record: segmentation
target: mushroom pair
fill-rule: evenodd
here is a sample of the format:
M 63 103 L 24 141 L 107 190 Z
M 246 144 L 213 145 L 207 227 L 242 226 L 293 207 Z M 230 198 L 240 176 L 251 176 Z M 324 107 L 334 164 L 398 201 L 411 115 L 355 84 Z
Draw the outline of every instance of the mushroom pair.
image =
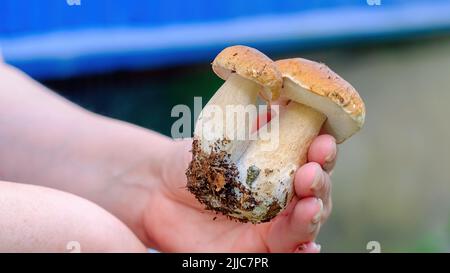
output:
M 364 103 L 357 92 L 352 86 L 323 64 L 299 58 L 273 61 L 257 50 L 244 46 L 233 46 L 225 49 L 216 57 L 212 64 L 213 71 L 225 81 L 205 107 L 213 106 L 226 112 L 227 105 L 256 105 L 259 96 L 270 102 L 275 100 L 284 101 L 279 107 L 280 111 L 276 115 L 279 133 L 275 149 L 268 151 L 266 144 L 274 140 L 260 139 L 235 139 L 236 134 L 243 130 L 247 130 L 251 123 L 235 124 L 225 130 L 209 130 L 203 126 L 207 117 L 204 109 L 198 119 L 194 134 L 192 153 L 192 160 L 186 173 L 188 190 L 207 208 L 244 222 L 260 223 L 269 221 L 286 207 L 293 195 L 293 180 L 295 172 L 306 161 L 308 148 L 321 129 L 335 137 L 337 143 L 341 143 L 360 129 L 364 123 L 365 111 Z M 261 126 L 269 126 L 271 121 Z

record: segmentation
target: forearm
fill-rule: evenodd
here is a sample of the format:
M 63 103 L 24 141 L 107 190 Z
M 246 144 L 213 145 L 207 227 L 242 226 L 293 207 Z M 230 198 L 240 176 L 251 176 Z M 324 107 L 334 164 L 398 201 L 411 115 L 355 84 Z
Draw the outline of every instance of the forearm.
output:
M 43 187 L 0 181 L 0 252 L 69 252 L 71 243 L 74 242 L 81 252 L 145 252 L 145 247 L 127 227 L 113 216 L 101 208 L 90 202 L 74 195 Z
M 95 115 L 63 99 L 35 82 L 19 71 L 0 65 L 0 179 L 17 182 L 36 184 L 71 192 L 96 202 L 116 215 L 132 227 L 141 225 L 133 222 L 140 220 L 137 216 L 143 207 L 141 195 L 147 194 L 152 185 L 152 177 L 158 177 L 168 148 L 173 143 L 170 139 L 144 129 L 122 122 Z M 135 185 L 122 192 L 122 186 L 131 184 Z M 145 187 L 148 191 L 142 191 L 139 185 Z

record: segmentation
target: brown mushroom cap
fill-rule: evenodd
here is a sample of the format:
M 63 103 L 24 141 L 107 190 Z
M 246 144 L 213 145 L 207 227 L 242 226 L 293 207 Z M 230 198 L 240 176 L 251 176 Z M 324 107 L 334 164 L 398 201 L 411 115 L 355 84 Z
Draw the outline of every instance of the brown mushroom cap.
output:
M 273 100 L 278 99 L 283 82 L 281 74 L 272 60 L 258 50 L 246 46 L 236 45 L 224 49 L 217 55 L 212 64 L 213 71 L 223 80 L 227 80 L 231 73 L 235 73 L 247 79 L 251 80 L 264 87 L 265 92 L 264 96 Z
M 285 85 L 292 87 L 283 89 L 283 95 L 287 98 L 309 106 L 321 112 L 327 116 L 327 120 L 324 125 L 325 131 L 335 137 L 337 142 L 341 143 L 355 133 L 363 126 L 365 117 L 365 108 L 364 103 L 355 88 L 325 65 L 320 63 L 300 58 L 280 60 L 275 62 L 279 70 L 285 79 Z

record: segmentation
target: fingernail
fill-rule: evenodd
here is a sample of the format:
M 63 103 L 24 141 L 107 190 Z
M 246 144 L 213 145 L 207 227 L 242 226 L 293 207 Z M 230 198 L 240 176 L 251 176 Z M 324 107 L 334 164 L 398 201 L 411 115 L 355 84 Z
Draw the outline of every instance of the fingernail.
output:
M 323 203 L 321 199 L 318 198 L 316 199 L 319 204 L 319 210 L 314 216 L 312 219 L 312 223 L 313 225 L 317 225 L 320 221 L 322 217 L 323 209 Z
M 315 175 L 313 181 L 311 185 L 311 190 L 313 190 L 313 191 L 318 189 L 320 181 L 321 181 L 323 175 L 322 170 L 321 168 L 317 167 L 316 166 Z
M 320 252 L 321 250 L 321 245 L 316 243 L 313 243 L 313 247 L 315 248 L 317 252 Z
M 337 148 L 335 144 L 334 143 L 332 150 L 328 156 L 327 156 L 323 165 L 323 169 L 329 173 L 330 172 L 331 172 L 334 167 L 336 161 L 335 161 L 337 153 Z
M 305 243 L 303 244 L 302 244 L 298 246 L 298 250 L 301 251 L 305 250 L 307 248 L 307 244 Z

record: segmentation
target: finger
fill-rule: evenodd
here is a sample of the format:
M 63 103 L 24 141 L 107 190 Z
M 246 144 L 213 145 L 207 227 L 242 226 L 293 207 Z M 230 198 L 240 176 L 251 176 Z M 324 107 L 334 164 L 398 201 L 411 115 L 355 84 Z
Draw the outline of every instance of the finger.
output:
M 202 209 L 203 205 L 198 202 L 193 194 L 188 191 L 186 185 L 187 184 L 185 172 L 189 165 L 192 159 L 192 140 L 188 139 L 184 140 L 175 141 L 169 152 L 171 154 L 166 158 L 167 162 L 162 163 L 163 167 L 161 173 L 164 182 L 161 188 L 168 196 L 175 198 L 188 204 L 195 208 Z
M 285 97 L 280 97 L 276 100 L 271 101 L 271 105 L 275 105 L 284 106 L 288 105 L 291 100 Z
M 296 195 L 300 199 L 307 197 L 317 197 L 323 199 L 327 191 L 328 185 L 325 185 L 325 179 L 324 172 L 319 164 L 315 162 L 311 162 L 304 165 L 300 168 L 296 172 L 294 180 L 294 186 Z
M 272 109 L 267 109 L 263 111 L 261 111 L 258 115 L 253 125 L 252 124 L 252 128 L 251 132 L 253 133 L 257 131 L 271 121 L 271 119 L 277 115 L 277 112 Z
M 320 164 L 324 170 L 330 173 L 334 167 L 336 159 L 337 153 L 337 147 L 336 142 L 334 137 L 330 135 L 324 134 L 316 137 L 310 146 L 308 153 L 308 162 L 316 162 Z
M 313 241 L 317 234 L 320 228 L 320 223 L 323 211 L 323 204 L 321 200 L 317 198 L 313 198 L 309 197 L 298 201 L 290 214 L 286 217 L 277 217 L 272 226 L 269 232 L 267 242 L 268 245 L 272 252 L 293 252 L 302 244 Z
M 314 242 L 308 242 L 310 243 L 306 243 L 302 244 L 295 249 L 294 253 L 320 253 L 321 249 L 321 245 L 318 244 Z
M 302 166 L 296 173 L 294 183 L 294 187 L 297 199 L 301 199 L 309 197 L 315 197 L 320 199 L 323 201 L 324 209 L 324 213 L 322 221 L 326 220 L 331 211 L 331 180 L 328 174 L 322 170 L 319 164 L 314 162 L 310 162 Z
M 185 140 L 180 140 L 174 141 L 168 152 L 171 153 L 166 157 L 166 161 L 162 164 L 164 167 L 162 171 L 162 177 L 165 182 L 172 183 L 173 188 L 178 188 L 186 186 L 185 171 L 189 165 L 192 159 L 192 139 L 187 139 Z

